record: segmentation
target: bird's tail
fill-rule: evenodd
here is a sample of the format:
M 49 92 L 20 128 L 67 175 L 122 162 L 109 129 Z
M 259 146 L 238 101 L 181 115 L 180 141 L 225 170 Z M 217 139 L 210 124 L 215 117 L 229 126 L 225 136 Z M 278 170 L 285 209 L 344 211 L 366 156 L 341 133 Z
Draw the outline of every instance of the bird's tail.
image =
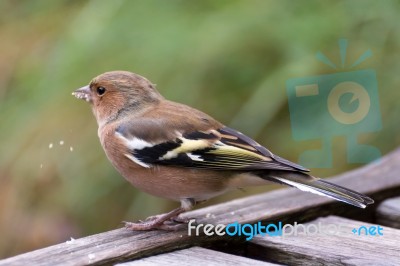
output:
M 374 200 L 365 195 L 349 189 L 328 182 L 319 178 L 314 177 L 303 173 L 298 172 L 280 171 L 276 171 L 268 173 L 269 174 L 264 176 L 263 174 L 262 178 L 271 181 L 279 183 L 298 188 L 298 189 L 320 195 L 329 197 L 339 201 L 345 202 L 345 203 L 362 208 L 364 208 L 368 205 L 374 203 Z

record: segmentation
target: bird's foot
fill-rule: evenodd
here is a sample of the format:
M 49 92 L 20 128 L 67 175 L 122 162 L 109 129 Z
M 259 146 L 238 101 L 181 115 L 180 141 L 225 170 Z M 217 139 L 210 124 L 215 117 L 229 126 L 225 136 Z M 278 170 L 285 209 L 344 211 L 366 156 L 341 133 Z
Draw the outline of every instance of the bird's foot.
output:
M 138 231 L 145 231 L 149 230 L 158 229 L 172 231 L 176 231 L 186 227 L 186 223 L 190 220 L 186 218 L 180 218 L 179 215 L 186 210 L 180 207 L 168 213 L 148 217 L 145 221 L 140 221 L 136 223 L 128 222 L 124 222 L 126 228 L 131 230 Z
M 188 222 L 194 218 L 190 218 L 182 217 L 178 215 L 179 216 L 169 218 L 166 222 L 170 221 L 171 222 L 182 223 L 186 223 L 184 224 L 190 223 Z M 157 220 L 162 218 L 165 214 L 159 214 L 161 215 L 156 215 L 147 217 L 144 221 L 140 220 L 138 221 L 142 223 L 145 222 L 149 222 Z
M 140 221 L 136 223 L 130 222 L 122 222 L 125 224 L 125 228 L 136 231 L 145 231 L 149 230 L 158 229 L 170 231 L 177 231 L 186 227 L 186 223 L 187 225 L 191 219 L 189 218 L 183 218 L 179 216 L 174 217 L 167 219 L 169 220 L 162 221 L 163 215 L 154 215 L 156 216 L 151 216 L 147 218 L 143 221 L 139 220 Z
M 165 215 L 166 214 L 159 214 L 161 215 L 156 215 L 147 217 L 144 221 L 140 220 L 138 221 L 142 223 L 145 222 L 149 222 L 160 219 L 161 217 Z

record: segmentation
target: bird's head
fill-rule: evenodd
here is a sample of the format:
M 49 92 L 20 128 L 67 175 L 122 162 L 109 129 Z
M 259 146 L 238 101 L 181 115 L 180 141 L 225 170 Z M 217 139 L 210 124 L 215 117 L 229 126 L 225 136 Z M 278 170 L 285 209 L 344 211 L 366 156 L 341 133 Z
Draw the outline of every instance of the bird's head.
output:
M 133 115 L 142 111 L 148 107 L 159 103 L 163 98 L 152 83 L 145 78 L 137 74 L 125 71 L 110 71 L 102 74 L 92 79 L 89 85 L 83 87 L 71 93 L 77 98 L 82 99 L 91 104 L 93 112 L 99 125 L 102 125 L 110 121 L 117 119 L 119 116 L 128 112 Z

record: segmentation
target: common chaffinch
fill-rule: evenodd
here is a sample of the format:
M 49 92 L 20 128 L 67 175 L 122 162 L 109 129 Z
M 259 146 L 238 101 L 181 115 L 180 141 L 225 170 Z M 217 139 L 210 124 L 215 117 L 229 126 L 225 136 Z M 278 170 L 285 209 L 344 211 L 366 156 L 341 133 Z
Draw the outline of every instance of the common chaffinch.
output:
M 102 146 L 108 158 L 119 173 L 138 189 L 159 197 L 180 201 L 182 206 L 165 214 L 150 217 L 144 221 L 133 223 L 127 222 L 125 227 L 135 230 L 165 229 L 171 230 L 184 221 L 178 215 L 193 208 L 196 203 L 204 201 L 230 190 L 248 186 L 263 185 L 273 182 L 295 187 L 301 190 L 329 197 L 362 208 L 373 203 L 372 199 L 355 191 L 333 184 L 308 174 L 309 170 L 274 154 L 246 135 L 224 125 L 208 115 L 189 106 L 167 100 L 160 94 L 148 79 L 133 73 L 124 71 L 112 71 L 97 76 L 89 84 L 75 91 L 73 95 L 90 103 L 93 112 L 98 124 L 98 134 Z

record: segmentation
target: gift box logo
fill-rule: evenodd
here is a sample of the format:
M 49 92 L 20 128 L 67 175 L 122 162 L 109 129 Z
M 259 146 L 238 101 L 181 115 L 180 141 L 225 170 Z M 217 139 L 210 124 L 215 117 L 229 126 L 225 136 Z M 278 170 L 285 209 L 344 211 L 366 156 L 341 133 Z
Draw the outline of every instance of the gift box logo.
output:
M 376 132 L 382 128 L 376 74 L 372 69 L 359 70 L 307 77 L 289 79 L 286 85 L 293 138 L 298 141 L 321 139 L 322 149 L 305 151 L 300 155 L 299 163 L 311 168 L 327 168 L 332 166 L 332 137 L 337 136 L 345 136 L 347 141 L 347 163 L 368 163 L 380 157 L 382 153 L 375 147 L 364 144 L 359 144 L 357 140 L 358 135 L 362 133 Z M 339 43 L 342 65 L 344 69 L 347 47 L 347 40 L 341 39 Z M 319 51 L 317 58 L 326 64 L 336 69 L 338 67 Z M 369 49 L 356 62 L 351 65 L 350 69 L 356 66 L 373 54 Z

